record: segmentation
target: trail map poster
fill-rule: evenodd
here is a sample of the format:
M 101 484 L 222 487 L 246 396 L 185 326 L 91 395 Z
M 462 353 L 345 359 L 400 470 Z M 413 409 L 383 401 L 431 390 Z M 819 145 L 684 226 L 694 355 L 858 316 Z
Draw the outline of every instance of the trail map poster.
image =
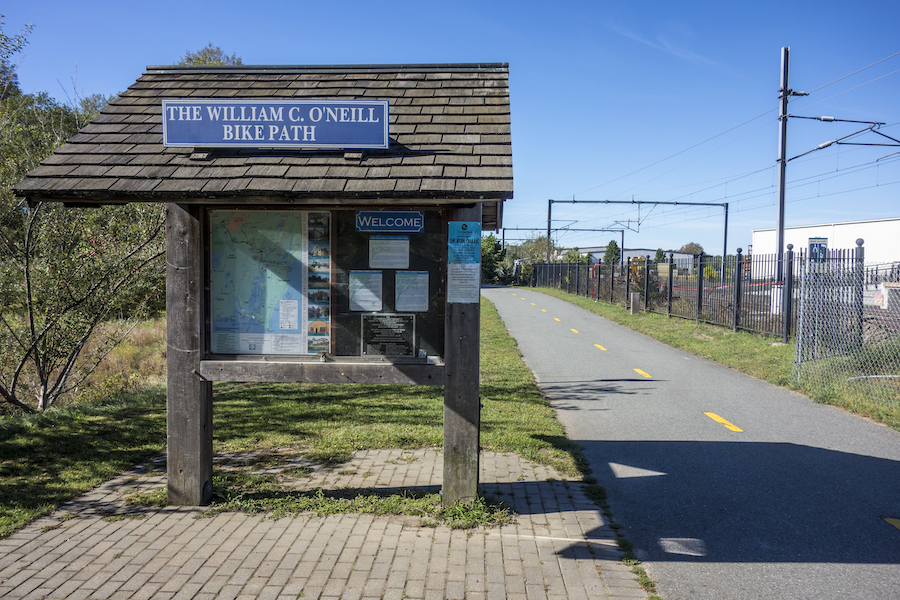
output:
M 329 349 L 330 297 L 330 216 L 328 212 L 210 210 L 210 290 L 211 352 L 217 354 L 262 354 L 291 355 L 312 354 Z

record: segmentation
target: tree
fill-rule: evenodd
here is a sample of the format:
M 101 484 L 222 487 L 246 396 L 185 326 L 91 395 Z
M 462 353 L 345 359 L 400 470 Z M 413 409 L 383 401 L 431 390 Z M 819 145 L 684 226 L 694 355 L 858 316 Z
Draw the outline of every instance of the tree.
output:
M 683 253 L 696 255 L 705 253 L 703 247 L 699 244 L 695 242 L 691 242 L 684 245 L 678 250 L 679 253 Z
M 9 95 L 17 95 L 20 93 L 15 66 L 11 62 L 11 57 L 15 54 L 22 51 L 27 43 L 27 35 L 33 29 L 33 25 L 29 24 L 25 26 L 25 31 L 11 37 L 2 32 L 2 28 L 4 23 L 2 19 L 4 15 L 0 14 L 0 99 L 6 98 Z
M 185 56 L 176 64 L 185 65 L 242 65 L 242 59 L 234 54 L 229 56 L 218 46 L 213 46 L 211 42 L 197 52 L 186 51 Z
M 19 92 L 0 98 L 0 290 L 0 397 L 11 407 L 30 412 L 47 409 L 63 395 L 76 389 L 128 330 L 128 321 L 110 322 L 110 317 L 130 317 L 138 313 L 155 286 L 163 252 L 163 213 L 160 206 L 131 205 L 90 209 L 72 209 L 58 203 L 41 202 L 30 204 L 12 194 L 12 189 L 29 171 L 74 133 L 86 118 L 85 110 L 99 110 L 103 103 L 95 97 L 75 108 L 60 104 L 45 94 L 23 94 Z M 8 44 L 0 48 L 0 63 L 9 64 Z M 9 39 L 0 33 L 0 43 Z
M 481 279 L 482 283 L 494 283 L 498 282 L 499 268 L 505 256 L 505 252 L 500 242 L 493 233 L 481 238 Z
M 604 254 L 604 264 L 611 265 L 615 265 L 620 259 L 621 255 L 621 251 L 618 244 L 615 240 L 611 240 L 607 246 L 606 250 Z
M 530 239 L 523 242 L 517 246 L 512 246 L 508 248 L 508 252 L 514 259 L 523 260 L 530 263 L 547 262 L 548 252 L 548 247 L 551 260 L 553 260 L 559 253 L 558 249 L 552 241 L 548 241 L 548 236 L 542 236 Z
M 588 254 L 580 253 L 578 248 L 576 247 L 574 248 L 568 249 L 562 259 L 562 262 L 567 263 L 587 263 L 589 259 Z
M 662 248 L 658 248 L 655 253 L 654 262 L 658 264 L 658 263 L 662 263 L 666 262 L 666 254 Z

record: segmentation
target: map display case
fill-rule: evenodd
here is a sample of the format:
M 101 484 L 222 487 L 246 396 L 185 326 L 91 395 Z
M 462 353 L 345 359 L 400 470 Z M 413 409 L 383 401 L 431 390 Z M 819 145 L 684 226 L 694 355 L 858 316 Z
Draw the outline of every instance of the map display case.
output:
M 210 351 L 214 354 L 250 354 L 301 355 L 326 351 L 330 349 L 330 214 L 325 212 L 237 210 L 211 210 L 209 214 L 210 258 Z

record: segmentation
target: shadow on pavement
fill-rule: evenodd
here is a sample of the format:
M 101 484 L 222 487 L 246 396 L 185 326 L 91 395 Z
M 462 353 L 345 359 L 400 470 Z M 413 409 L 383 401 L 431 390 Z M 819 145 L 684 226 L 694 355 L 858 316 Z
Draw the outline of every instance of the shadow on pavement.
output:
M 720 562 L 895 563 L 900 559 L 900 531 L 883 519 L 900 516 L 900 462 L 788 443 L 632 441 L 579 441 L 601 485 L 606 488 L 617 520 L 625 525 L 628 539 L 645 552 L 644 560 L 670 560 Z M 852 504 L 842 499 L 852 492 L 863 500 Z

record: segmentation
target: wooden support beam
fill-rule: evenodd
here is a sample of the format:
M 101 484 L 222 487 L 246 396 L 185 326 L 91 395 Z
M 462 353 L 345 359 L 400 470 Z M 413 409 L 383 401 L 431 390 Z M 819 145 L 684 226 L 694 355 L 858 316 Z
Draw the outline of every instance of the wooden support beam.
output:
M 288 358 L 276 357 L 254 360 L 241 357 L 235 360 L 205 360 L 201 362 L 200 373 L 203 378 L 212 381 L 255 382 L 292 382 L 414 385 L 442 385 L 444 380 L 443 365 L 431 365 L 422 363 L 348 362 L 315 362 L 311 360 L 292 360 Z
M 167 205 L 166 231 L 167 377 L 167 449 L 168 505 L 199 506 L 209 503 L 212 495 L 212 385 L 200 377 L 200 364 L 203 351 L 205 322 L 204 313 L 204 261 L 202 227 L 203 207 L 171 204 Z
M 443 420 L 443 449 L 444 459 L 442 501 L 445 505 L 472 500 L 478 495 L 480 459 L 480 389 L 479 384 L 480 346 L 480 303 L 448 303 L 446 307 L 444 403 Z M 481 204 L 474 207 L 459 208 L 449 211 L 449 221 L 481 222 Z

